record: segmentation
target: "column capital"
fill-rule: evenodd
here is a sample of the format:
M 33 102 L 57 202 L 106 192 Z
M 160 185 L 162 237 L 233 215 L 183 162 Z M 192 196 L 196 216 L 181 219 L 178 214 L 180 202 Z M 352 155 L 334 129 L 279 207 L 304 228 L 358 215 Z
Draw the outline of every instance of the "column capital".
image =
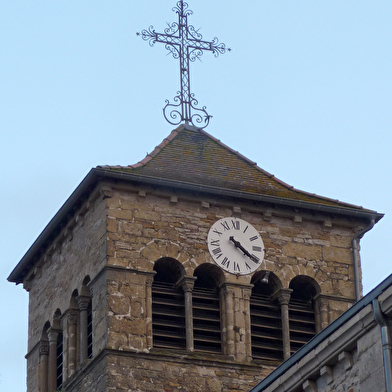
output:
M 49 341 L 45 340 L 41 340 L 39 346 L 39 355 L 49 355 Z
M 243 298 L 248 301 L 250 300 L 252 292 L 252 287 L 248 286 L 250 287 L 242 287 Z
M 192 276 L 188 277 L 189 276 L 183 276 L 176 284 L 177 287 L 181 287 L 182 288 L 184 292 L 192 292 L 193 290 L 194 285 L 197 278 L 197 277 Z
M 279 302 L 280 305 L 289 305 L 289 302 L 291 297 L 292 289 L 288 289 L 282 288 L 281 289 L 274 293 L 273 296 L 274 299 L 277 298 Z
M 220 286 L 221 289 L 225 295 L 235 295 L 235 287 L 238 287 L 238 285 L 234 285 L 227 282 L 226 282 Z
M 153 277 L 147 277 L 146 280 L 146 287 L 151 288 L 153 283 L 154 279 Z
M 78 304 L 81 311 L 87 311 L 89 303 L 90 303 L 91 299 L 90 297 L 82 295 L 80 295 L 76 298 L 78 303 Z
M 71 325 L 76 325 L 78 321 L 78 309 L 69 309 L 66 314 L 68 324 Z
M 51 327 L 52 328 L 49 328 L 47 333 L 48 335 L 49 340 L 49 344 L 57 343 L 58 336 L 62 331 L 60 329 Z
M 321 311 L 322 310 L 327 310 L 327 306 L 329 305 L 329 298 L 320 293 L 315 298 L 315 300 Z

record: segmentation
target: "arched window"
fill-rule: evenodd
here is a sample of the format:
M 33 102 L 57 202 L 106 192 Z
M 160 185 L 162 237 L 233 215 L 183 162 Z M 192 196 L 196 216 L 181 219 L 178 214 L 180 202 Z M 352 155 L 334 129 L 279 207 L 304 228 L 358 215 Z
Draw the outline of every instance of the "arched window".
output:
M 196 279 L 192 294 L 193 323 L 194 345 L 195 351 L 202 351 L 222 353 L 221 323 L 220 298 L 219 287 L 219 283 L 222 273 L 218 267 L 210 264 L 204 264 L 195 269 L 194 275 Z
M 273 296 L 281 287 L 279 279 L 272 273 L 268 271 L 261 271 L 253 276 L 251 282 L 254 286 L 250 298 L 251 332 L 251 336 L 252 358 L 258 360 L 270 360 L 283 361 L 282 323 L 281 318 L 281 307 L 277 299 Z
M 154 269 L 156 272 L 152 286 L 152 318 L 153 340 L 153 347 L 160 348 L 165 348 L 186 349 L 185 307 L 184 294 L 183 290 L 177 284 L 184 274 L 184 270 L 181 264 L 176 260 L 169 258 L 162 258 L 155 262 Z
M 293 278 L 289 286 L 292 291 L 289 306 L 290 347 L 291 353 L 295 352 L 311 339 L 316 334 L 315 319 L 315 308 L 314 299 L 320 290 L 318 284 L 311 278 L 307 276 L 298 276 Z

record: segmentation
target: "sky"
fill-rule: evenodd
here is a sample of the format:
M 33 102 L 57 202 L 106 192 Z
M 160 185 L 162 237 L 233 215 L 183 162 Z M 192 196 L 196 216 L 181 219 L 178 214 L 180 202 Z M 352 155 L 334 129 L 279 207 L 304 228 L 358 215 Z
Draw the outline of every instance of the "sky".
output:
M 385 217 L 361 240 L 361 251 L 364 293 L 368 292 L 392 272 L 389 248 L 392 225 L 392 135 L 392 78 L 391 25 L 392 3 L 384 0 L 245 0 L 239 1 L 207 0 L 188 0 L 189 6 L 194 13 L 188 20 L 208 41 L 216 37 L 233 50 L 216 58 L 208 52 L 191 66 L 191 88 L 199 102 L 213 116 L 206 131 L 280 179 L 296 188 L 385 213 Z M 166 99 L 172 101 L 179 88 L 179 64 L 161 44 L 151 47 L 135 33 L 152 25 L 159 33 L 170 23 L 178 20 L 172 9 L 176 0 L 16 0 L 0 2 L 0 164 L 1 170 L 0 223 L 0 286 L 2 322 L 0 326 L 0 391 L 22 392 L 26 390 L 26 368 L 28 295 L 23 288 L 5 280 L 37 237 L 91 168 L 100 165 L 128 165 L 140 161 L 175 128 L 163 119 L 162 110 Z

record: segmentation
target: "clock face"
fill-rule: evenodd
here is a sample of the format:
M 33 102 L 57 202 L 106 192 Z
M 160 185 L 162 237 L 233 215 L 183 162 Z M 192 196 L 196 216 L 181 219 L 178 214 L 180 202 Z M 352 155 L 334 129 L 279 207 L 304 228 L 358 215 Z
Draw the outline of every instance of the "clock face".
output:
M 250 223 L 238 218 L 229 217 L 220 219 L 212 225 L 209 231 L 207 239 L 208 249 L 215 263 L 227 272 L 238 275 L 245 275 L 253 272 L 260 267 L 264 258 L 264 245 L 260 235 L 256 229 Z

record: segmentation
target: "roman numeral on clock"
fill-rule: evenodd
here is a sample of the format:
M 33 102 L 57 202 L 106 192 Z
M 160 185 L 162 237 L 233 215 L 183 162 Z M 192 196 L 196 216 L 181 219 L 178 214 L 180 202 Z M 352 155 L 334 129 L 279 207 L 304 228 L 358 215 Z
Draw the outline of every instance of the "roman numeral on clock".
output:
M 213 248 L 212 252 L 216 257 L 217 258 L 221 257 L 222 255 L 222 251 L 220 247 L 218 247 L 214 249 Z
M 260 252 L 262 251 L 262 248 L 259 246 L 253 246 L 252 249 L 253 251 Z
M 240 230 L 240 221 L 238 221 L 232 220 L 231 223 L 232 221 L 232 225 L 235 230 Z
M 250 241 L 254 241 L 257 240 L 258 236 L 256 235 L 254 236 L 249 238 Z
M 223 267 L 224 266 L 226 267 L 229 268 L 230 260 L 226 257 L 225 256 L 221 263 Z
M 221 221 L 221 224 L 224 228 L 226 230 L 230 230 L 230 227 L 228 222 L 227 221 L 223 221 L 222 223 Z

